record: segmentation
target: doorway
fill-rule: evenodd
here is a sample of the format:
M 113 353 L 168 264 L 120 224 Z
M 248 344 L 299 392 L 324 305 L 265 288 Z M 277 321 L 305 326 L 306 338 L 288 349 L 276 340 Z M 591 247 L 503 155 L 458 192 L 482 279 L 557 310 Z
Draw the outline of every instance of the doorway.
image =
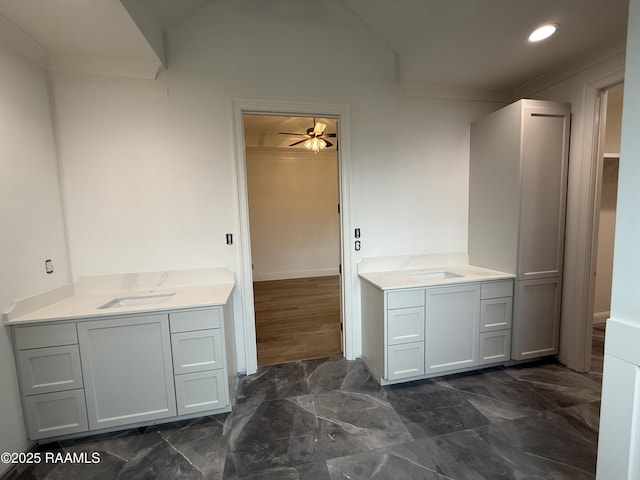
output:
M 597 176 L 594 223 L 593 263 L 595 267 L 594 283 L 591 297 L 593 316 L 593 325 L 591 331 L 591 371 L 602 373 L 604 345 L 606 330 L 606 321 L 610 315 L 611 293 L 613 266 L 613 251 L 614 247 L 619 158 L 622 115 L 622 105 L 624 84 L 621 83 L 600 91 L 600 110 Z
M 340 191 L 337 118 L 325 117 L 279 115 L 259 113 L 243 113 L 244 148 L 254 308 L 257 357 L 258 366 L 337 355 L 342 353 L 341 319 L 342 285 L 340 273 L 341 253 L 341 225 L 339 213 Z

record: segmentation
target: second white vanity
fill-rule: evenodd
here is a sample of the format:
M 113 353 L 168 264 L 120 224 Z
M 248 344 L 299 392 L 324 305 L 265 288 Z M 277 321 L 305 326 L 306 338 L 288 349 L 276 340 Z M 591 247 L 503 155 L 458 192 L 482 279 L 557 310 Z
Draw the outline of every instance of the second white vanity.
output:
M 360 266 L 362 310 L 362 343 L 363 359 L 378 382 L 383 385 L 465 371 L 503 363 L 510 360 L 511 331 L 514 275 L 462 263 L 466 256 L 452 255 L 448 256 L 425 256 L 422 261 L 399 262 L 395 269 L 375 271 L 376 268 L 393 268 L 393 262 L 376 259 L 364 259 Z

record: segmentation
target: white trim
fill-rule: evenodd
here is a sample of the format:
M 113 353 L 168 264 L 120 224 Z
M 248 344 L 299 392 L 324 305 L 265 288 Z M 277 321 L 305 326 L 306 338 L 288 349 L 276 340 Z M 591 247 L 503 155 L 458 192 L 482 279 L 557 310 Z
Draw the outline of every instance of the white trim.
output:
M 626 42 L 624 42 L 599 52 L 587 59 L 582 58 L 574 62 L 564 63 L 559 67 L 529 81 L 517 87 L 514 91 L 515 98 L 530 98 L 540 92 L 589 70 L 599 67 L 608 62 L 620 60 L 624 65 Z
M 605 480 L 612 479 L 630 480 L 639 478 L 640 465 L 638 461 L 638 447 L 640 443 L 640 350 L 636 347 L 640 342 L 640 327 L 636 319 L 624 319 L 612 317 L 608 322 L 605 343 L 600 421 L 599 429 L 596 478 Z
M 351 251 L 350 173 L 351 155 L 350 109 L 348 105 L 336 104 L 319 104 L 302 102 L 270 101 L 250 99 L 233 99 L 233 106 L 235 145 L 236 178 L 239 228 L 238 289 L 240 293 L 242 308 L 240 314 L 244 328 L 244 337 L 246 361 L 246 373 L 251 374 L 257 372 L 257 352 L 255 328 L 255 315 L 253 303 L 253 275 L 251 267 L 251 246 L 249 221 L 244 138 L 242 117 L 244 113 L 311 116 L 325 116 L 338 118 L 340 148 L 339 153 L 339 164 L 341 216 L 341 258 L 343 271 L 341 312 L 343 317 L 343 349 L 346 359 L 355 359 L 355 317 L 353 301 L 354 269 Z
M 602 91 L 624 81 L 624 69 L 619 69 L 585 85 L 584 94 L 585 122 L 582 148 L 583 156 L 585 160 L 583 175 L 589 177 L 587 197 L 585 203 L 579 203 L 586 206 L 585 224 L 586 242 L 584 253 L 583 288 L 581 303 L 585 308 L 581 311 L 582 327 L 580 334 L 579 364 L 569 366 L 579 371 L 589 371 L 591 363 L 591 355 L 592 333 L 594 317 L 595 273 L 597 254 L 598 217 L 600 198 L 600 186 L 602 174 L 602 161 L 604 132 L 599 128 L 602 116 L 606 112 L 601 112 L 600 103 L 600 97 Z M 601 141 L 599 135 L 603 135 Z

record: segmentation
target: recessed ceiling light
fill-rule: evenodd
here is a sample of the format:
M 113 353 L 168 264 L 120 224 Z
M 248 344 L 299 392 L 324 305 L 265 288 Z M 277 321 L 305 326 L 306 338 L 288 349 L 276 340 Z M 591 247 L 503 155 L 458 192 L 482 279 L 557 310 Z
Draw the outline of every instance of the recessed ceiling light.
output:
M 531 42 L 537 42 L 545 39 L 549 37 L 555 33 L 558 28 L 558 24 L 546 24 L 536 29 L 529 35 L 528 40 Z

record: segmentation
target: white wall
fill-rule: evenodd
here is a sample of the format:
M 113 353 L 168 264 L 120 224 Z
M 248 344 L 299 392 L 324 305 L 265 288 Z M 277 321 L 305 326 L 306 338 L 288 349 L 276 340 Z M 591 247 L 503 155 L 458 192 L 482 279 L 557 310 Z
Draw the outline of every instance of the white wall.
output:
M 246 155 L 253 280 L 258 281 L 333 275 L 337 275 L 340 262 L 340 227 L 337 206 L 339 201 L 337 153 L 335 149 L 322 151 L 316 154 L 304 149 L 283 149 L 247 148 Z
M 638 252 L 638 239 L 640 235 L 640 214 L 637 207 L 640 202 L 640 138 L 637 133 L 640 122 L 640 0 L 631 0 L 630 4 L 622 133 L 615 244 L 611 316 L 608 322 L 606 335 L 602 399 L 598 448 L 597 480 L 617 479 L 630 480 L 640 478 L 640 348 L 640 297 L 637 292 L 640 281 L 640 256 Z
M 470 123 L 504 106 L 505 103 L 438 99 L 399 92 L 396 99 L 396 116 L 385 116 L 386 126 L 376 137 L 376 143 L 395 139 L 396 149 L 393 156 L 385 159 L 378 169 L 363 168 L 357 175 L 366 177 L 367 187 L 362 193 L 363 208 L 359 212 L 358 222 L 362 228 L 364 256 L 376 256 L 455 252 L 468 252 L 468 200 Z
M 365 256 L 466 251 L 469 123 L 503 105 L 498 103 L 432 99 L 405 95 L 396 84 L 395 56 L 337 0 L 324 0 L 322 16 L 310 15 L 293 0 L 235 2 L 219 0 L 199 10 L 197 14 L 167 33 L 166 43 L 167 69 L 156 81 L 133 80 L 57 74 L 52 77 L 74 278 L 83 275 L 226 265 L 237 272 L 239 265 L 238 241 L 232 246 L 225 246 L 225 232 L 239 234 L 232 103 L 233 98 L 348 105 L 351 113 L 351 228 L 362 228 L 362 250 L 344 252 L 353 264 Z M 358 279 L 344 279 L 354 286 L 355 355 L 360 355 Z M 237 307 L 238 343 L 242 344 L 242 311 Z M 310 43 L 321 49 L 321 61 L 311 53 Z
M 6 312 L 15 300 L 35 295 L 68 284 L 70 279 L 65 239 L 53 132 L 46 72 L 3 44 L 0 44 L 0 95 L 2 102 L 0 109 L 0 223 L 2 230 L 0 237 L 0 312 Z M 0 382 L 1 386 L 0 405 L 0 451 L 18 452 L 27 448 L 28 444 L 23 422 L 14 360 L 8 328 L 2 327 L 0 333 Z M 50 275 L 46 275 L 44 261 L 51 258 L 56 271 Z M 0 464 L 0 473 L 10 465 Z

